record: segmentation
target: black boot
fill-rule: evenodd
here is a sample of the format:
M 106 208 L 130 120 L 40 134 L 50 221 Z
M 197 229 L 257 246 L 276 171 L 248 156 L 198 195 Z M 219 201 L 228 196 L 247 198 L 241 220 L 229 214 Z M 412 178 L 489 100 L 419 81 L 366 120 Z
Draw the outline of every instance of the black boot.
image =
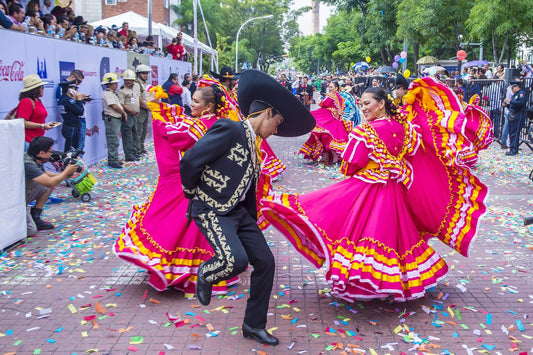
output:
M 37 230 L 48 230 L 53 229 L 55 228 L 53 224 L 51 223 L 46 222 L 41 219 L 42 209 L 36 208 L 31 208 L 30 213 L 32 218 L 35 223 Z

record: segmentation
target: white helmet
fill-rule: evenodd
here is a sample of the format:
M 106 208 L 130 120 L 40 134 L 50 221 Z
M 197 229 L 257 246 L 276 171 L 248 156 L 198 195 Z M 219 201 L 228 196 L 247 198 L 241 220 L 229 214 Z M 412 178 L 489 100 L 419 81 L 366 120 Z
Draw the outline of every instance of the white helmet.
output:
M 136 67 L 136 72 L 139 73 L 147 73 L 152 71 L 150 67 L 146 65 L 142 64 L 141 64 Z
M 117 74 L 113 73 L 106 73 L 103 77 L 103 79 L 101 83 L 102 85 L 114 83 L 118 83 L 119 81 Z
M 126 80 L 134 80 L 136 79 L 136 75 L 135 74 L 132 70 L 128 69 L 124 71 L 123 75 L 123 79 Z

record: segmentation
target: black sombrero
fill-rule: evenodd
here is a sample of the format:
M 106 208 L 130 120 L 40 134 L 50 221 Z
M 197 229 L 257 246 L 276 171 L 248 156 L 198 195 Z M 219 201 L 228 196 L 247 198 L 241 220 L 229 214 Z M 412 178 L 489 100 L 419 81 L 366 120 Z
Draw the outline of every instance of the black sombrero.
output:
M 223 66 L 220 71 L 220 75 L 212 71 L 210 72 L 213 78 L 220 80 L 221 79 L 239 79 L 241 74 L 239 73 L 234 73 L 233 69 L 228 66 Z
M 404 87 L 408 89 L 409 87 L 409 83 L 405 77 L 401 74 L 397 74 L 395 82 L 395 87 L 396 89 L 399 85 L 400 86 Z
M 255 100 L 260 100 L 269 104 L 277 110 L 283 117 L 283 122 L 278 128 L 276 136 L 293 137 L 303 135 L 309 132 L 315 127 L 316 123 L 315 119 L 302 103 L 288 90 L 280 84 L 273 78 L 263 72 L 256 70 L 246 70 L 241 75 L 239 80 L 238 101 L 241 110 L 244 116 L 248 116 L 251 104 Z

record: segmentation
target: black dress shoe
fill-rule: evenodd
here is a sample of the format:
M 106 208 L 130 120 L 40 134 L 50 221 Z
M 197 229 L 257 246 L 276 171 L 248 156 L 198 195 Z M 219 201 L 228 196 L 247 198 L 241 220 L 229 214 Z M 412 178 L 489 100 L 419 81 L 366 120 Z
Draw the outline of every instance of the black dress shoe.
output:
M 127 162 L 135 162 L 140 160 L 139 158 L 135 157 L 131 158 L 128 158 L 124 160 Z
M 212 284 L 205 279 L 203 275 L 202 262 L 198 269 L 198 273 L 196 285 L 196 295 L 200 303 L 205 306 L 209 305 L 211 299 L 212 291 Z
M 275 337 L 271 335 L 264 329 L 255 329 L 250 327 L 243 323 L 242 327 L 243 337 L 250 339 L 254 339 L 258 342 L 267 345 L 275 346 L 279 344 L 279 340 Z
M 518 154 L 516 152 L 508 151 L 510 152 L 506 152 L 505 155 L 508 156 L 514 156 Z
M 122 169 L 123 167 L 123 165 L 119 163 L 112 163 L 107 165 L 111 168 L 118 169 Z

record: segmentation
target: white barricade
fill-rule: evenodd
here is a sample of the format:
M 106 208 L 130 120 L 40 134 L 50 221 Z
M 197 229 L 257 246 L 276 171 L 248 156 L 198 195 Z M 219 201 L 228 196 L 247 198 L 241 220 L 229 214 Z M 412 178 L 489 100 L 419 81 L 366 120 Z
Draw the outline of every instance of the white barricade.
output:
M 22 120 L 0 120 L 0 149 L 2 153 L 0 168 L 0 175 L 1 179 L 0 190 L 0 222 L 1 229 L 0 238 L 0 249 L 3 249 L 25 238 L 27 233 L 26 220 L 25 183 L 23 159 L 24 147 L 24 125 Z
M 7 112 L 17 105 L 19 92 L 23 87 L 22 78 L 30 74 L 38 74 L 47 83 L 42 100 L 48 112 L 47 121 L 62 121 L 57 107 L 56 94 L 57 83 L 67 77 L 72 69 L 80 69 L 86 76 L 78 91 L 88 94 L 95 100 L 85 105 L 85 115 L 87 123 L 84 161 L 89 165 L 107 158 L 107 154 L 104 125 L 101 117 L 102 105 L 101 94 L 104 88 L 100 84 L 104 74 L 108 72 L 122 73 L 125 69 L 134 69 L 135 65 L 142 63 L 150 66 L 154 71 L 151 76 L 152 84 L 162 84 L 167 80 L 170 73 L 177 73 L 181 81 L 186 73 L 191 73 L 191 64 L 166 58 L 154 57 L 137 53 L 105 48 L 35 35 L 29 35 L 20 32 L 0 29 L 4 51 L 0 52 L 0 94 L 2 98 L 0 102 L 0 119 L 4 118 Z M 60 126 L 50 130 L 45 134 L 55 140 L 54 149 L 63 150 L 64 142 Z

